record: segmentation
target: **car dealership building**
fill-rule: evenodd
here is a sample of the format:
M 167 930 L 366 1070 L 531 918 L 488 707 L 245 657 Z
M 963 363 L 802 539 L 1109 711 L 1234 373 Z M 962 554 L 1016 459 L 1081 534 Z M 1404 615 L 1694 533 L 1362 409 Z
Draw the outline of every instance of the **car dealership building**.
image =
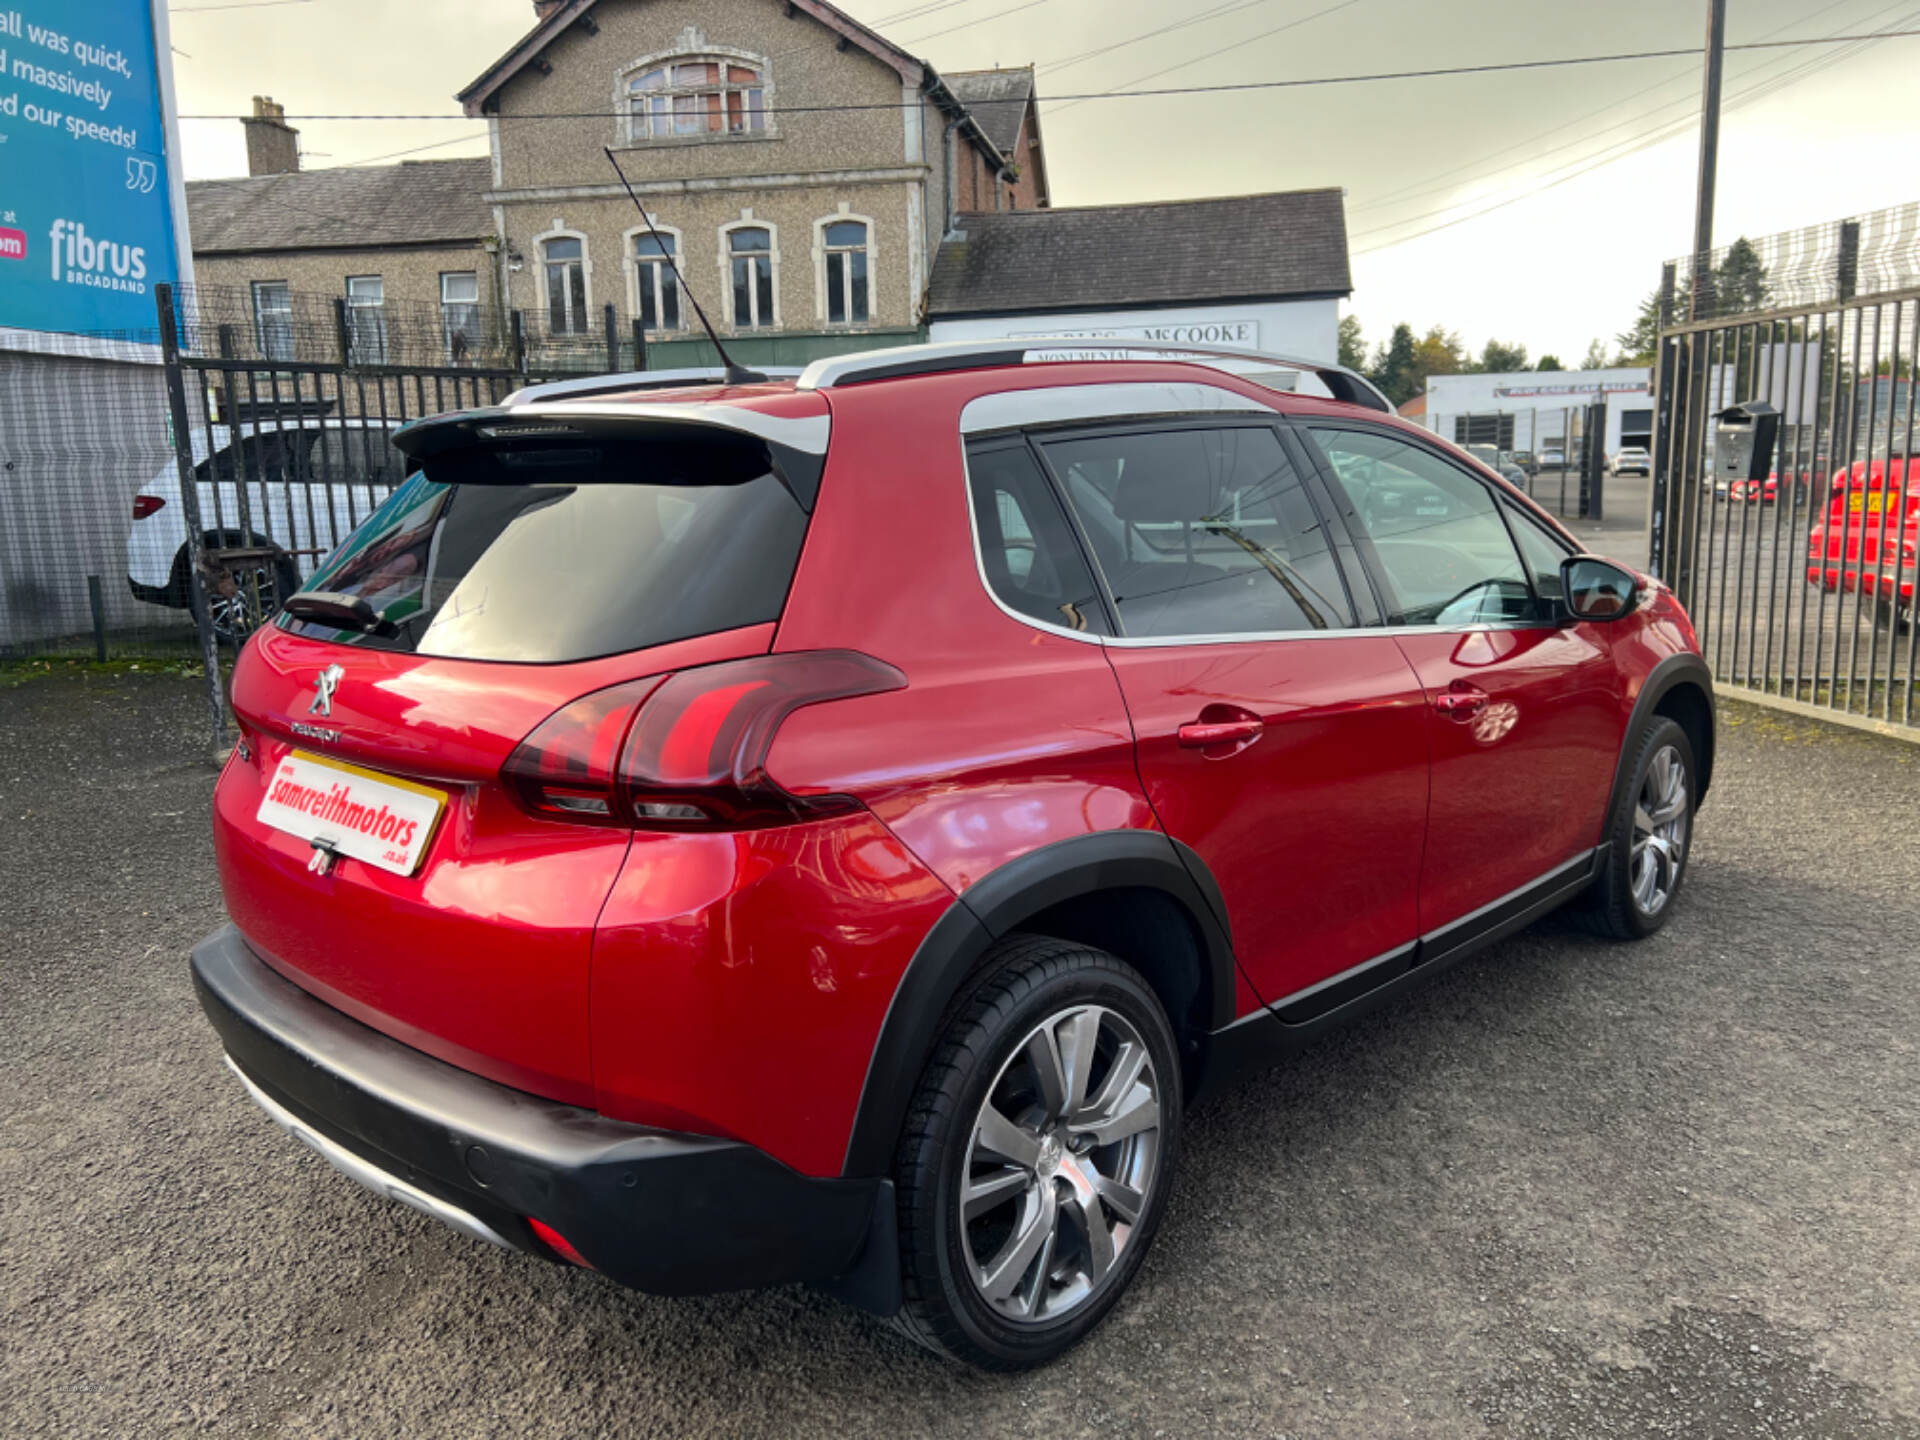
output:
M 1572 371 L 1530 371 L 1433 376 L 1428 379 L 1425 414 L 1418 419 L 1429 429 L 1454 443 L 1492 445 L 1504 450 L 1543 451 L 1562 448 L 1575 433 L 1572 414 L 1599 400 L 1608 404 L 1604 452 L 1610 457 L 1626 446 L 1651 447 L 1653 424 L 1652 370 L 1648 366 Z

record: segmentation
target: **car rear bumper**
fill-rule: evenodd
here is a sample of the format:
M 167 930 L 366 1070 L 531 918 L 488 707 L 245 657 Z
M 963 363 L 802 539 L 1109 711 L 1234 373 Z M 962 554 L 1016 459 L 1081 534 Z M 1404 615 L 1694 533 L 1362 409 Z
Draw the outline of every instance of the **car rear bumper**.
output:
M 500 1085 L 407 1047 L 311 997 L 265 964 L 229 924 L 195 946 L 190 964 L 196 991 L 236 1073 L 276 1122 L 359 1182 L 443 1220 L 468 1234 L 552 1258 L 527 1225 L 537 1219 L 557 1232 L 596 1269 L 627 1286 L 658 1294 L 692 1294 L 809 1281 L 880 1314 L 899 1308 L 893 1189 L 886 1180 L 807 1178 L 745 1143 L 631 1125 Z
M 130 576 L 129 581 L 130 592 L 135 599 L 147 603 L 179 609 L 187 607 L 187 600 L 180 587 L 170 584 L 150 585 Z

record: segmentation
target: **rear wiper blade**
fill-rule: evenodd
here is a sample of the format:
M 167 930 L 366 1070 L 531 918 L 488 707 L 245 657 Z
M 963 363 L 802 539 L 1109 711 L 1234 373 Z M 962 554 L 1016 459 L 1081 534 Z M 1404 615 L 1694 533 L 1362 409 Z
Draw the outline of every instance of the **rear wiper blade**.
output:
M 283 607 L 286 612 L 300 619 L 310 620 L 340 628 L 385 636 L 397 633 L 397 628 L 360 596 L 330 591 L 305 591 L 289 597 Z

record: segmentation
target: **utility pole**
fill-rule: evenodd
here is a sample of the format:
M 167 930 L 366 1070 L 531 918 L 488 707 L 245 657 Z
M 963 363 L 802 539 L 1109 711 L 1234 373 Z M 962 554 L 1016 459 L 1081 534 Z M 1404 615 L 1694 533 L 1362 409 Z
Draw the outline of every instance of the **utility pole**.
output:
M 1707 35 L 1700 134 L 1690 319 L 1702 319 L 1711 314 L 1713 304 L 1711 258 L 1726 12 L 1726 0 L 1708 0 Z

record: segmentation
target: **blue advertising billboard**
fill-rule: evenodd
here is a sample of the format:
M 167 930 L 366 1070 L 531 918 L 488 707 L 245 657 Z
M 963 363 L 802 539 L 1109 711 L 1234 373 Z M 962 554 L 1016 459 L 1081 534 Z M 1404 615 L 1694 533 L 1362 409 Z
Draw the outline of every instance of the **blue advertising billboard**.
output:
M 182 231 L 175 209 L 180 193 L 173 169 L 171 69 L 161 0 L 0 0 L 0 328 L 102 335 L 148 334 L 155 329 L 154 285 L 178 279 Z

